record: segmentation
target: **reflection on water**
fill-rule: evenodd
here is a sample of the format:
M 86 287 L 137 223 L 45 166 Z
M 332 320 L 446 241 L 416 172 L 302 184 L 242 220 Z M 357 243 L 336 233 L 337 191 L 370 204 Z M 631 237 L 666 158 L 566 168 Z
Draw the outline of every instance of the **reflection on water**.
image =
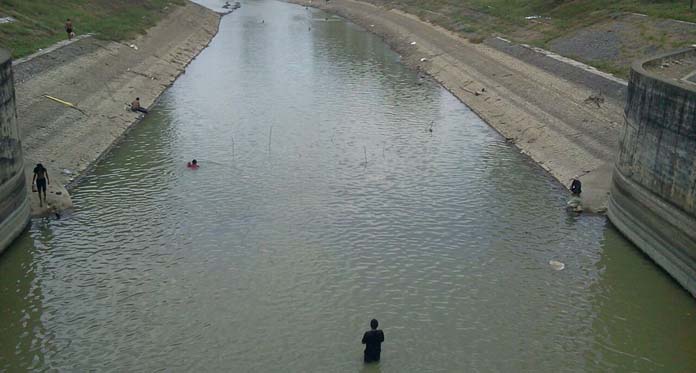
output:
M 597 216 L 568 216 L 563 210 L 567 193 L 450 95 L 432 82 L 417 86 L 417 79 L 379 39 L 337 18 L 280 2 L 255 0 L 223 19 L 219 34 L 161 100 L 156 110 L 74 190 L 75 214 L 61 220 L 40 220 L 0 259 L 0 369 L 143 370 L 390 372 L 419 371 L 692 371 L 696 366 L 692 299 Z M 381 364 L 364 367 L 360 338 L 374 316 L 386 333 Z M 548 264 L 551 259 L 566 263 L 564 271 L 554 271 Z M 202 164 L 195 172 L 183 166 L 194 157 Z

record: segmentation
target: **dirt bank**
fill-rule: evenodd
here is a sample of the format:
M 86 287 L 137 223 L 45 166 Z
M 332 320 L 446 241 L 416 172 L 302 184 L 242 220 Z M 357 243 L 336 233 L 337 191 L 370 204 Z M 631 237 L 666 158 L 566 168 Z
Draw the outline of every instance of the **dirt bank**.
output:
M 444 29 L 422 21 L 412 15 L 353 0 L 310 1 L 290 0 L 301 5 L 313 5 L 346 18 L 381 36 L 402 55 L 405 63 L 432 76 L 506 138 L 567 186 L 571 178 L 578 177 L 583 181 L 583 204 L 586 210 L 604 212 L 607 201 L 613 163 L 616 154 L 619 131 L 623 121 L 623 103 L 610 97 L 594 101 L 586 99 L 598 93 L 587 86 L 563 78 L 483 44 L 474 44 Z
M 97 160 L 134 124 L 140 120 L 140 115 L 127 110 L 126 105 L 138 96 L 145 107 L 152 105 L 159 96 L 180 75 L 191 60 L 206 47 L 218 29 L 220 15 L 199 5 L 188 3 L 184 6 L 174 8 L 171 13 L 145 34 L 133 41 L 122 43 L 86 38 L 51 52 L 15 65 L 17 108 L 26 168 L 27 179 L 31 179 L 33 166 L 40 162 L 47 167 L 51 180 L 48 199 L 53 208 L 63 209 L 72 205 L 65 187 Z M 30 193 L 32 212 L 35 217 L 51 211 L 39 208 L 36 193 Z M 77 105 L 80 111 L 47 98 L 43 95 L 49 95 Z

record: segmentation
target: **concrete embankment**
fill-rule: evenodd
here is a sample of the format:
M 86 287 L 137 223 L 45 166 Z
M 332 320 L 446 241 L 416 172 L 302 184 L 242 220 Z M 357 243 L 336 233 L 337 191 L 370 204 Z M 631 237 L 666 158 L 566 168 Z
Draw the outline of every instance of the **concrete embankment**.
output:
M 333 0 L 329 2 L 290 0 L 301 5 L 311 5 L 346 18 L 379 35 L 403 56 L 403 62 L 433 77 L 524 153 L 528 155 L 567 187 L 571 178 L 576 177 L 583 181 L 583 205 L 587 210 L 601 212 L 606 209 L 613 165 L 616 153 L 620 126 L 623 121 L 622 102 L 614 97 L 605 97 L 601 100 L 587 100 L 598 93 L 589 85 L 578 84 L 578 78 L 566 79 L 561 75 L 524 61 L 490 46 L 472 43 L 447 30 L 422 21 L 411 15 L 353 0 Z
M 39 208 L 36 193 L 30 193 L 31 211 L 35 217 L 70 207 L 70 198 L 64 186 L 68 185 L 99 159 L 130 127 L 141 119 L 141 115 L 128 111 L 126 105 L 139 96 L 144 107 L 152 105 L 164 90 L 170 86 L 193 58 L 205 48 L 217 32 L 220 15 L 209 9 L 190 2 L 183 6 L 172 9 L 170 14 L 144 35 L 132 41 L 121 43 L 87 38 L 15 65 L 17 79 L 16 92 L 19 127 L 24 154 L 25 175 L 30 184 L 33 168 L 36 163 L 42 163 L 48 170 L 51 181 L 48 197 L 50 208 Z M 45 94 L 76 105 L 77 109 L 46 98 Z
M 625 126 L 620 141 L 620 148 L 613 177 L 613 183 L 608 215 L 614 225 L 696 297 L 696 78 L 696 49 L 692 48 L 636 62 L 632 68 L 627 100 Z
M 15 98 L 11 59 L 9 53 L 5 50 L 0 49 L 0 253 L 23 231 L 29 221 L 29 207 L 24 177 L 24 170 L 22 152 L 22 146 L 17 125 L 17 115 L 15 107 Z

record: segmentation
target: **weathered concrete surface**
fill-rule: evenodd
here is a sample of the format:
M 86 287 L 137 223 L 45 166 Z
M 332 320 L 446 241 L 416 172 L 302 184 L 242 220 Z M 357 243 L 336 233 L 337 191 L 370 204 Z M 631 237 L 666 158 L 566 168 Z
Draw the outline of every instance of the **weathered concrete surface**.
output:
M 15 93 L 11 59 L 8 51 L 0 49 L 0 253 L 22 232 L 29 222 L 29 208 L 24 177 L 24 171 L 22 151 L 22 147 L 17 124 L 17 115 L 15 105 Z
M 520 60 L 542 69 L 550 73 L 577 84 L 588 87 L 594 91 L 612 99 L 613 101 L 623 103 L 626 99 L 627 81 L 583 63 L 534 46 L 515 43 L 498 36 L 485 39 L 485 44 L 508 54 Z
M 218 30 L 220 15 L 205 7 L 190 2 L 177 8 L 144 35 L 135 40 L 123 43 L 103 41 L 93 38 L 86 38 L 14 66 L 17 74 L 21 79 L 16 88 L 17 108 L 25 158 L 26 179 L 31 180 L 33 167 L 40 162 L 48 169 L 51 182 L 48 192 L 49 208 L 40 208 L 35 192 L 30 199 L 33 216 L 43 216 L 72 205 L 65 187 L 78 177 L 106 152 L 141 116 L 126 109 L 126 104 L 139 96 L 144 107 L 151 106 L 165 89 L 169 87 L 197 54 L 206 47 Z M 45 94 L 76 104 L 82 112 L 45 98 Z
M 665 61 L 687 61 L 696 57 L 696 49 L 691 48 L 636 62 L 632 68 L 625 111 L 625 125 L 620 140 L 620 148 L 614 172 L 608 215 L 612 222 L 632 241 L 668 272 L 691 293 L 696 296 L 696 85 L 678 77 L 660 73 L 659 66 L 665 66 Z
M 585 101 L 589 96 L 598 94 L 595 89 L 521 60 L 490 46 L 472 43 L 456 34 L 405 13 L 354 0 L 333 0 L 329 1 L 287 0 L 294 3 L 313 6 L 344 17 L 383 37 L 385 41 L 402 55 L 404 63 L 429 74 L 481 117 L 485 121 L 567 187 L 571 178 L 578 177 L 583 183 L 582 203 L 587 211 L 605 212 L 608 199 L 611 171 L 615 158 L 622 113 L 623 104 L 610 95 L 599 105 Z

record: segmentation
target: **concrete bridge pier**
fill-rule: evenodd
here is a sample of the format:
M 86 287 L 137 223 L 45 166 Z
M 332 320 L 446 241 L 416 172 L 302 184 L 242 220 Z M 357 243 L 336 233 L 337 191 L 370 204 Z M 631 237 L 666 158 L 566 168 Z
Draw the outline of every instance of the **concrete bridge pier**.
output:
M 627 237 L 696 297 L 696 48 L 689 48 L 636 62 L 632 67 L 625 113 L 625 126 L 620 139 L 619 155 L 614 169 L 608 215 L 613 224 Z
M 8 51 L 0 49 L 0 253 L 25 229 L 29 222 L 30 212 L 20 138 L 17 123 L 17 114 L 15 104 L 15 96 L 11 57 Z

